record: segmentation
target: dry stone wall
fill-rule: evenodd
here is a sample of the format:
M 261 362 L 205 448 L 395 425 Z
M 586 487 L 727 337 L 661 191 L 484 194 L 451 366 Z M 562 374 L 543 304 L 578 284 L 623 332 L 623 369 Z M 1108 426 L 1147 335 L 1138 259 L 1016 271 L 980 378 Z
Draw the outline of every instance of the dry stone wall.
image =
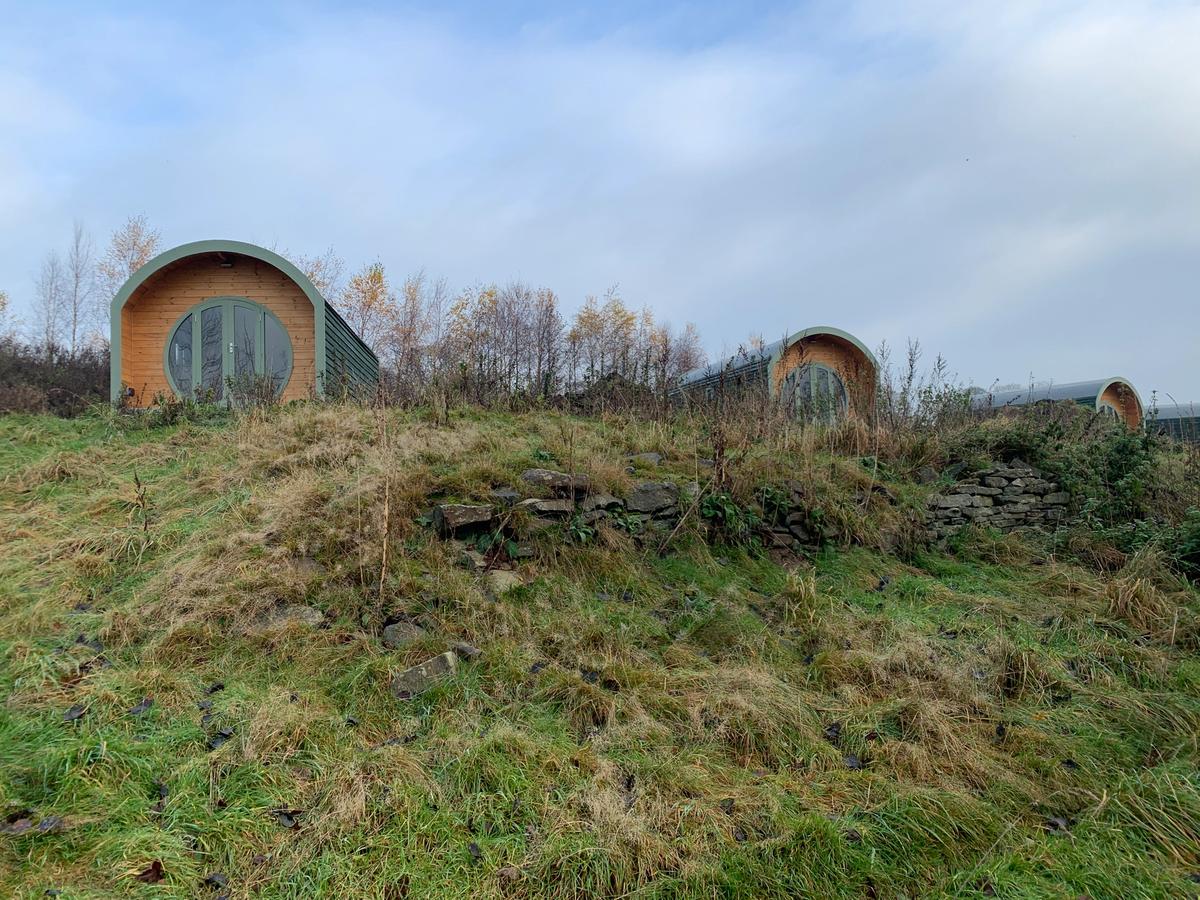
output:
M 929 501 L 930 537 L 941 538 L 954 533 L 969 523 L 1006 532 L 1023 528 L 1053 526 L 1065 520 L 1070 500 L 1069 494 L 1061 490 L 1058 484 L 1045 478 L 1037 469 L 1020 461 L 992 467 L 962 479 Z

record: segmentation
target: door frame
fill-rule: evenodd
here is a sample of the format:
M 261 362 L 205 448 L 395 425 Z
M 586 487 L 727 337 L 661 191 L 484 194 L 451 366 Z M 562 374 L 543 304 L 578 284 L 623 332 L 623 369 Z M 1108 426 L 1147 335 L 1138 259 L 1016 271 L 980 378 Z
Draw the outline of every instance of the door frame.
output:
M 192 388 L 187 397 L 194 398 L 201 384 L 201 314 L 204 310 L 216 307 L 222 308 L 222 347 L 221 402 L 228 402 L 227 379 L 234 376 L 234 355 L 235 307 L 240 305 L 256 312 L 254 360 L 254 376 L 263 376 L 266 370 L 265 317 L 271 317 L 287 340 L 288 350 L 287 368 L 275 395 L 280 396 L 288 385 L 294 370 L 294 349 L 289 331 L 269 308 L 244 296 L 215 296 L 206 298 L 179 316 L 168 331 L 163 350 L 164 373 L 169 386 L 176 396 L 183 398 L 184 394 L 175 383 L 171 372 L 170 359 L 171 342 L 179 327 L 188 316 L 192 316 L 192 346 L 191 350 Z

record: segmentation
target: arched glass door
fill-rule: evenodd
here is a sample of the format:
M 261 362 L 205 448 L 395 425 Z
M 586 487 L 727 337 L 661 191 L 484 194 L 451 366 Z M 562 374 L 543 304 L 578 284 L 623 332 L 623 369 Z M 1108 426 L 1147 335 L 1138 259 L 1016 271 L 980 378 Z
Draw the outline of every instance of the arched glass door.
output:
M 293 359 L 291 344 L 286 331 L 276 317 L 267 309 L 244 298 L 212 298 L 196 306 L 181 318 L 172 331 L 165 352 L 165 368 L 169 384 L 178 395 L 216 402 L 225 399 L 227 386 L 232 384 L 236 390 L 254 391 L 258 387 L 269 390 L 276 396 L 281 394 L 290 377 Z
M 832 422 L 845 414 L 848 403 L 846 387 L 840 376 L 831 368 L 819 363 L 805 363 L 790 371 L 784 381 L 785 397 L 790 398 L 794 415 L 803 420 Z

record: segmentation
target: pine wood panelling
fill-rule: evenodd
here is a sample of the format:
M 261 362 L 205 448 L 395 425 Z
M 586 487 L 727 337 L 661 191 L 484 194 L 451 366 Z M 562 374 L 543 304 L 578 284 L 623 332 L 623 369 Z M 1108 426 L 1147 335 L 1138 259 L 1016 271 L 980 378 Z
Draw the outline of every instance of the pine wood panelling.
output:
M 164 352 L 171 328 L 188 310 L 207 299 L 215 297 L 245 297 L 271 310 L 288 332 L 293 352 L 293 372 L 282 396 L 283 401 L 307 398 L 315 391 L 315 319 L 311 303 L 298 286 L 281 271 L 266 263 L 250 257 L 232 255 L 233 268 L 221 268 L 216 254 L 204 254 L 181 260 L 155 274 L 132 295 L 122 310 L 122 380 L 136 391 L 136 405 L 149 405 L 157 392 L 170 393 L 164 369 Z
M 802 364 L 819 364 L 824 365 L 836 372 L 846 386 L 852 410 L 862 415 L 868 415 L 874 404 L 876 374 L 872 365 L 859 349 L 851 343 L 833 335 L 816 335 L 797 342 L 788 347 L 774 372 L 775 390 L 779 390 L 788 374 Z
M 1137 429 L 1141 424 L 1141 415 L 1138 402 L 1132 391 L 1123 384 L 1111 384 L 1101 393 L 1100 402 L 1109 404 L 1120 413 L 1123 420 L 1131 429 Z

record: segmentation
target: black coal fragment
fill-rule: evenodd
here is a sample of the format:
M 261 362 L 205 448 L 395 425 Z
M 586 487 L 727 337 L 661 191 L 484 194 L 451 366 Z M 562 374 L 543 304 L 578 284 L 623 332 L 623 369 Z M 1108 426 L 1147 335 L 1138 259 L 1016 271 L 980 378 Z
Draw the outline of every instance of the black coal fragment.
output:
M 136 876 L 137 880 L 151 884 L 161 882 L 165 877 L 165 873 L 162 861 L 155 859 L 146 868 Z
M 204 886 L 214 889 L 222 889 L 228 885 L 228 879 L 222 872 L 215 871 L 208 874 L 203 881 Z
M 1065 833 L 1069 831 L 1070 825 L 1069 821 L 1065 817 L 1059 816 L 1053 816 L 1046 819 L 1044 825 L 1047 831 L 1054 833 Z
M 217 732 L 209 739 L 208 744 L 210 750 L 214 750 L 218 749 L 232 737 L 234 733 L 233 729 L 228 727 L 224 727 Z
M 292 829 L 298 827 L 300 817 L 303 815 L 303 811 L 298 809 L 277 808 L 270 813 L 275 817 L 278 824 L 285 828 Z
M 153 698 L 148 697 L 144 697 L 140 703 L 129 709 L 129 714 L 135 716 L 140 716 L 149 710 L 154 704 Z

